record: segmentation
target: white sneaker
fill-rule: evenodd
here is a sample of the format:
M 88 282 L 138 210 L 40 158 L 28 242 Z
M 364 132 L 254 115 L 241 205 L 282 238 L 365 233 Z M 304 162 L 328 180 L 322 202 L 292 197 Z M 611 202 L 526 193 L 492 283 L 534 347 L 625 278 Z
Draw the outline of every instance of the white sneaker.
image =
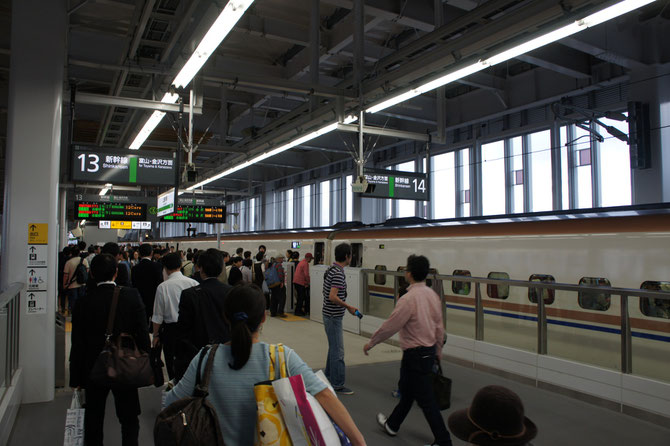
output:
M 380 413 L 378 413 L 376 417 L 377 421 L 380 426 L 388 435 L 392 436 L 396 436 L 397 432 L 392 430 L 388 425 L 387 422 L 387 418 L 384 414 Z

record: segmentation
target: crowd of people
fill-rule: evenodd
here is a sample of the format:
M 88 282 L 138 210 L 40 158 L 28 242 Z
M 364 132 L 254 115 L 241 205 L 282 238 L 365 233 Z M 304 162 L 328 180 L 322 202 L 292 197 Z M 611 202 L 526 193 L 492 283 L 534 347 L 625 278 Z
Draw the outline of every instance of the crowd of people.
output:
M 299 252 L 268 252 L 262 244 L 256 254 L 239 247 L 233 255 L 216 249 L 182 251 L 143 244 L 138 247 L 108 243 L 101 247 L 76 246 L 64 249 L 62 254 L 59 307 L 63 313 L 72 315 L 72 345 L 70 357 L 70 386 L 86 390 L 85 445 L 103 445 L 104 404 L 110 391 L 114 397 L 117 415 L 122 427 L 122 445 L 138 445 L 140 403 L 137 389 L 119 389 L 92 382 L 89 378 L 96 359 L 105 345 L 107 319 L 111 310 L 116 316 L 111 335 L 115 338 L 122 333 L 132 336 L 140 351 L 161 350 L 168 377 L 166 404 L 193 395 L 202 361 L 199 354 L 207 345 L 220 344 L 214 360 L 207 398 L 216 411 L 226 445 L 252 445 L 256 434 L 254 384 L 266 380 L 270 357 L 268 344 L 260 341 L 259 334 L 268 317 L 285 317 L 286 289 L 295 285 L 297 298 L 294 310 L 295 315 L 308 315 L 311 253 L 306 253 L 301 261 Z M 398 392 L 401 398 L 389 417 L 379 413 L 376 420 L 387 435 L 396 436 L 415 400 L 422 410 L 434 437 L 433 445 L 452 445 L 451 439 L 432 390 L 431 372 L 440 359 L 445 334 L 439 297 L 425 282 L 429 269 L 428 258 L 413 255 L 408 258 L 405 277 L 410 286 L 387 321 L 374 333 L 364 350 L 366 356 L 374 346 L 398 333 L 403 351 Z M 453 413 L 448 423 L 453 434 L 473 444 L 493 444 L 524 445 L 536 435 L 538 429 L 523 415 L 523 406 L 517 396 L 506 388 L 484 388 L 476 396 L 470 409 Z M 346 312 L 362 318 L 358 309 L 347 303 L 347 287 L 344 269 L 351 261 L 351 246 L 344 243 L 335 247 L 333 264 L 325 271 L 323 290 L 323 322 L 328 348 L 325 375 L 339 395 L 349 395 L 355 392 L 346 386 L 342 321 Z M 365 439 L 345 407 L 295 351 L 285 347 L 289 375 L 302 375 L 306 390 L 311 393 L 354 445 L 365 445 Z M 284 260 L 296 263 L 292 283 L 288 283 Z M 504 411 L 502 419 L 495 411 Z M 112 301 L 119 302 L 112 311 Z M 493 398 L 497 403 L 485 402 Z

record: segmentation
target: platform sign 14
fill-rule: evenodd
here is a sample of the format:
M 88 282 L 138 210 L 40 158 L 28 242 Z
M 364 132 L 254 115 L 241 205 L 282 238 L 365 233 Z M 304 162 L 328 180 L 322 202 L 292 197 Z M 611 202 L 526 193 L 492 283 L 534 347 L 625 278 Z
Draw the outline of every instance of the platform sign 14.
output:
M 158 185 L 174 185 L 177 163 L 173 155 L 160 155 L 150 152 L 123 150 L 110 151 L 104 150 L 92 150 L 78 146 L 73 150 L 72 178 L 74 182 L 80 181 L 121 184 Z
M 365 169 L 364 173 L 368 186 L 366 192 L 361 194 L 365 197 L 371 197 L 393 199 L 402 199 L 424 201 L 430 200 L 429 194 L 428 181 L 427 175 L 423 173 L 405 172 L 389 170 Z

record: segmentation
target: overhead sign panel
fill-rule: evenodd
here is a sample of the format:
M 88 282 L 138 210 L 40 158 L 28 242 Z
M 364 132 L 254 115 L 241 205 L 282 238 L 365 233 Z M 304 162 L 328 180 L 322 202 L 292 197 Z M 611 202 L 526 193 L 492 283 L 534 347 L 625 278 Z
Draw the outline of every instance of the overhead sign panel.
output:
M 225 223 L 226 219 L 226 208 L 223 201 L 197 198 L 192 199 L 188 198 L 179 198 L 175 211 L 171 214 L 162 216 L 160 221 L 173 222 L 200 223 Z
M 91 201 L 75 201 L 74 212 L 74 220 L 82 219 L 91 220 L 143 221 L 147 221 L 147 205 L 143 203 L 122 203 Z
M 366 191 L 360 195 L 367 197 L 414 200 L 421 201 L 429 201 L 429 193 L 427 175 L 422 173 L 405 172 L 388 170 L 364 169 L 364 175 L 368 183 L 368 187 Z
M 76 146 L 73 153 L 72 179 L 76 182 L 90 182 L 120 184 L 155 185 L 174 185 L 177 165 L 174 155 L 164 155 L 143 151 L 119 150 L 114 151 L 102 150 L 97 150 Z
M 176 190 L 172 189 L 158 196 L 157 207 L 157 216 L 160 217 L 173 213 L 175 209 L 175 191 Z

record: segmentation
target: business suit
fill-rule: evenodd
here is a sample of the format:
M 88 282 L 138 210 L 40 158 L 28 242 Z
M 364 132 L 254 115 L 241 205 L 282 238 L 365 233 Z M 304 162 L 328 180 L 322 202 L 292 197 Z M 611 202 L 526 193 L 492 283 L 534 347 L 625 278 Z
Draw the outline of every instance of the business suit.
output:
M 87 446 L 102 445 L 105 405 L 110 389 L 114 396 L 117 416 L 122 426 L 122 446 L 133 446 L 138 444 L 140 406 L 137 389 L 120 390 L 97 386 L 89 382 L 90 372 L 105 343 L 105 334 L 115 286 L 111 283 L 101 283 L 76 302 L 72 320 L 72 344 L 70 356 L 70 386 L 86 388 L 85 441 Z M 137 290 L 123 286 L 120 291 L 113 332 L 115 337 L 124 332 L 133 336 L 139 349 L 145 351 L 149 351 L 150 343 L 144 305 Z
M 153 312 L 154 301 L 157 287 L 163 281 L 162 264 L 155 262 L 143 257 L 137 265 L 132 268 L 131 273 L 132 286 L 138 290 L 142 298 L 146 311 L 148 320 L 150 320 Z
M 232 287 L 221 282 L 215 277 L 204 279 L 200 285 L 182 291 L 179 306 L 179 314 L 176 331 L 175 372 L 175 377 L 178 381 L 183 375 L 192 359 L 202 347 L 214 343 L 224 343 L 230 341 L 230 330 L 224 319 L 223 308 L 226 296 Z

